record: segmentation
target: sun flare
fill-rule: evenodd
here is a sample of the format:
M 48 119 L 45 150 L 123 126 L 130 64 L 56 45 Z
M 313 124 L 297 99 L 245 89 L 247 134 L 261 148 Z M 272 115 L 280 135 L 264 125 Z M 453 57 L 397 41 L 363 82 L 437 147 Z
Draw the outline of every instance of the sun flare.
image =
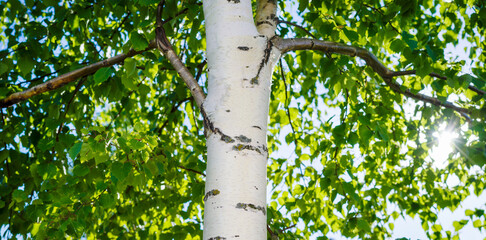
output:
M 447 159 L 449 155 L 452 151 L 455 138 L 457 138 L 457 133 L 454 132 L 449 130 L 442 130 L 440 131 L 435 133 L 434 135 L 438 141 L 438 145 L 434 146 L 432 149 L 431 155 L 430 156 L 434 164 L 437 168 L 444 168 L 447 163 Z

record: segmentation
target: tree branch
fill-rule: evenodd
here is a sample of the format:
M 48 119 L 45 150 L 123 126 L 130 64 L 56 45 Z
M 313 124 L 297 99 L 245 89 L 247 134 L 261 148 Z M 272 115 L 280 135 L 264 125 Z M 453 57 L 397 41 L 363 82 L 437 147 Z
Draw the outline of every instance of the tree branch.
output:
M 303 50 L 318 50 L 327 53 L 334 53 L 354 57 L 358 57 L 364 60 L 368 66 L 372 68 L 376 73 L 382 77 L 387 85 L 394 91 L 416 100 L 430 103 L 436 106 L 440 106 L 451 109 L 458 112 L 465 117 L 469 121 L 470 110 L 459 107 L 450 102 L 443 102 L 438 99 L 419 93 L 413 93 L 408 89 L 405 88 L 392 80 L 393 77 L 416 74 L 416 70 L 400 71 L 393 71 L 384 66 L 377 58 L 376 56 L 367 50 L 362 48 L 339 44 L 339 43 L 310 39 L 286 39 L 276 38 L 273 43 L 283 54 L 290 51 Z M 484 95 L 484 91 L 471 86 L 468 88 L 480 94 Z M 443 79 L 447 79 L 447 78 L 436 73 L 430 73 L 429 76 Z
M 164 0 L 159 3 L 157 10 L 156 25 L 157 23 L 156 32 L 156 42 L 158 48 L 161 52 L 169 61 L 174 68 L 179 74 L 186 84 L 196 102 L 197 106 L 201 109 L 203 103 L 206 96 L 202 89 L 197 82 L 193 76 L 184 64 L 176 54 L 166 36 L 165 31 L 163 27 L 164 23 L 161 18 L 162 13 L 164 5 Z
M 203 176 L 206 177 L 206 175 L 202 172 L 198 171 L 188 168 L 185 167 L 181 165 L 178 166 L 178 167 L 187 171 L 193 172 Z
M 45 92 L 54 90 L 63 86 L 68 83 L 72 82 L 81 77 L 89 75 L 94 73 L 101 68 L 105 67 L 109 67 L 113 65 L 118 64 L 124 61 L 125 59 L 155 48 L 155 42 L 151 42 L 145 50 L 139 51 L 132 49 L 125 53 L 90 65 L 73 71 L 62 75 L 41 84 L 40 84 L 21 92 L 14 93 L 5 98 L 0 100 L 0 108 L 5 108 Z

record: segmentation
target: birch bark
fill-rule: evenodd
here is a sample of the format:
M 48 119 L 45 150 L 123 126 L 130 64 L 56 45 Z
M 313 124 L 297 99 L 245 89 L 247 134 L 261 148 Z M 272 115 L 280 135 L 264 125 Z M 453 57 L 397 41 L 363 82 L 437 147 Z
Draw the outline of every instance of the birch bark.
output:
M 281 52 L 272 46 L 268 32 L 272 32 L 265 28 L 265 33 L 259 32 L 253 19 L 251 0 L 203 0 L 206 25 L 206 31 L 208 71 L 208 94 L 202 108 L 205 123 L 208 153 L 203 239 L 266 239 L 266 167 L 268 152 L 266 141 L 267 124 L 271 79 L 273 67 Z

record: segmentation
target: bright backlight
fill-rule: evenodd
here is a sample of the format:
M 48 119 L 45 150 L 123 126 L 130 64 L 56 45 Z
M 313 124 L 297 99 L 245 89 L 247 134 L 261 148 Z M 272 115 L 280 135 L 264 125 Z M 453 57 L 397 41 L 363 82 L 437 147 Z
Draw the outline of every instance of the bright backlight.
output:
M 438 145 L 432 148 L 432 151 L 430 156 L 434 162 L 434 166 L 438 168 L 442 168 L 446 166 L 447 164 L 447 160 L 448 156 L 452 151 L 453 149 L 454 139 L 457 138 L 457 133 L 447 130 L 443 130 L 434 134 L 438 142 Z

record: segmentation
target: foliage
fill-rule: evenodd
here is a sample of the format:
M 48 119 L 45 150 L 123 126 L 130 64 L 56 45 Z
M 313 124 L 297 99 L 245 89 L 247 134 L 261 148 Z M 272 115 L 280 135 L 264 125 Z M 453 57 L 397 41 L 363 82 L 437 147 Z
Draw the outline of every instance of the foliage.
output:
M 297 23 L 319 39 L 363 47 L 374 53 L 385 65 L 398 70 L 414 69 L 418 74 L 400 77 L 397 81 L 414 93 L 424 92 L 443 101 L 449 100 L 460 106 L 471 109 L 471 122 L 452 110 L 411 100 L 387 87 L 381 78 L 361 61 L 352 57 L 303 51 L 286 55 L 274 75 L 270 108 L 269 141 L 270 158 L 267 177 L 273 189 L 268 209 L 269 228 L 285 239 L 306 239 L 338 231 L 345 237 L 386 238 L 393 231 L 395 219 L 404 215 L 419 216 L 429 238 L 457 237 L 457 232 L 470 221 L 478 229 L 485 228 L 484 206 L 465 211 L 469 218 L 454 223 L 455 232 L 445 232 L 437 222 L 437 212 L 443 209 L 455 209 L 468 195 L 480 195 L 485 187 L 486 139 L 486 97 L 468 88 L 486 89 L 485 42 L 486 8 L 481 1 L 456 1 L 452 3 L 437 1 L 344 1 L 300 0 L 279 2 L 281 20 Z M 204 188 L 205 152 L 202 118 L 186 87 L 166 59 L 157 51 L 147 51 L 112 67 L 103 68 L 91 75 L 47 94 L 39 95 L 1 111 L 0 158 L 0 225 L 8 228 L 8 234 L 47 238 L 104 238 L 157 236 L 161 239 L 197 239 L 201 236 Z M 1 1 L 0 98 L 34 86 L 51 78 L 132 49 L 143 51 L 154 38 L 156 0 L 59 1 Z M 197 0 L 167 1 L 163 19 L 170 19 L 165 27 L 167 35 L 189 69 L 197 76 L 208 71 L 203 66 L 205 45 L 202 6 Z M 459 134 L 446 168 L 435 168 L 427 157 L 437 141 L 432 135 L 444 124 Z M 468 74 L 461 73 L 466 62 L 453 59 L 444 51 L 447 46 L 465 47 L 460 42 L 467 42 L 472 66 Z M 282 37 L 309 37 L 308 32 L 282 22 L 277 33 Z M 285 159 L 276 152 L 289 144 L 296 158 Z M 297 7 L 297 14 L 283 11 L 291 6 Z M 430 72 L 438 73 L 447 79 L 429 77 Z M 456 186 L 447 185 L 447 180 L 458 179 Z M 397 211 L 388 211 L 392 204 L 398 205 Z M 205 77 L 198 79 L 204 89 Z

